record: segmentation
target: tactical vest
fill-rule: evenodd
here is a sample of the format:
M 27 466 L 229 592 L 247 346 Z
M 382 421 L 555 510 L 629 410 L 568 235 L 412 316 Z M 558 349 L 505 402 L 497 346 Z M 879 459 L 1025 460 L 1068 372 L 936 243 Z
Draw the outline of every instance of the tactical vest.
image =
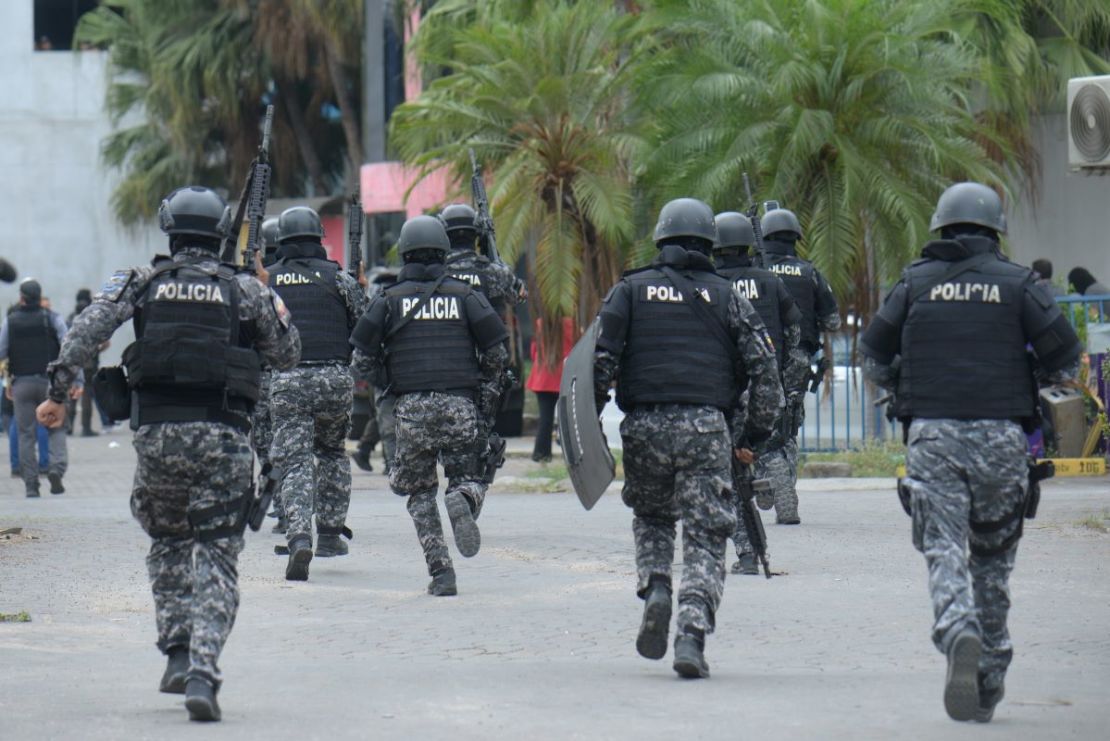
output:
M 45 374 L 48 364 L 57 358 L 60 350 L 60 345 L 49 311 L 39 306 L 33 307 L 20 306 L 8 316 L 9 344 L 9 372 L 13 377 Z
M 774 344 L 780 368 L 782 364 L 785 346 L 784 329 L 782 322 L 779 289 L 779 284 L 775 276 L 769 271 L 753 266 L 718 268 L 717 273 L 731 282 L 736 289 L 751 303 L 763 322 Z
M 723 410 L 731 406 L 740 390 L 746 387 L 747 379 L 736 379 L 732 352 L 720 342 L 691 306 L 685 304 L 684 298 L 659 269 L 649 268 L 626 274 L 624 279 L 631 289 L 630 314 L 625 344 L 620 362 L 617 400 L 621 410 L 630 411 L 638 405 L 656 403 L 677 403 L 714 406 Z M 681 271 L 709 300 L 709 309 L 725 329 L 728 325 L 728 308 L 732 287 L 728 281 L 714 274 L 700 271 Z
M 260 359 L 240 329 L 239 308 L 240 295 L 233 266 L 223 265 L 214 268 L 164 259 L 154 261 L 156 270 L 136 301 L 134 323 L 136 342 L 125 351 L 123 360 L 128 370 L 128 384 L 137 391 L 138 416 L 132 415 L 132 427 L 161 422 L 212 421 L 249 429 L 249 422 L 241 414 L 250 412 L 259 396 Z
M 771 253 L 767 253 L 768 269 L 782 279 L 802 314 L 800 345 L 812 354 L 818 350 L 821 344 L 816 307 L 816 293 L 815 270 L 811 263 L 795 256 Z
M 348 311 L 337 285 L 336 276 L 340 268 L 335 262 L 314 258 L 281 259 L 270 269 L 269 287 L 280 295 L 290 312 L 293 324 L 297 327 L 302 342 L 301 364 L 337 361 L 347 363 L 350 359 Z
M 476 349 L 470 330 L 465 303 L 471 289 L 463 283 L 448 278 L 408 322 L 397 331 L 393 330 L 403 318 L 412 313 L 429 282 L 408 280 L 385 289 L 384 294 L 389 306 L 390 326 L 386 330 L 386 364 L 393 392 L 399 394 L 426 391 L 442 391 L 463 392 L 472 396 L 480 381 Z
M 503 315 L 505 306 L 505 300 L 503 296 L 491 296 L 490 291 L 493 285 L 493 278 L 489 259 L 470 250 L 456 250 L 448 254 L 445 263 L 446 272 L 457 279 L 469 284 L 471 288 L 485 296 L 499 315 Z
M 944 282 L 939 282 L 954 263 L 936 260 L 924 260 L 909 267 L 904 274 L 909 297 L 926 290 L 909 305 L 901 336 L 902 359 L 897 392 L 898 416 L 902 418 L 1026 419 L 1033 417 L 1036 402 L 1035 385 L 1022 324 L 1024 288 L 1032 279 L 1027 269 L 996 259 Z

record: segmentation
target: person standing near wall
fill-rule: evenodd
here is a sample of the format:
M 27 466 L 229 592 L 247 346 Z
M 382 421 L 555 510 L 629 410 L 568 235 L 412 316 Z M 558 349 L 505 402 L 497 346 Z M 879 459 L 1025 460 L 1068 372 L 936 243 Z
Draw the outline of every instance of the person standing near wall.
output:
M 56 359 L 67 330 L 65 322 L 60 316 L 41 305 L 42 289 L 38 281 L 28 278 L 20 284 L 20 304 L 0 328 L 0 359 L 8 358 L 15 417 L 19 436 L 20 462 L 27 498 L 39 497 L 39 467 L 35 455 L 35 408 L 48 397 L 47 366 Z M 66 434 L 64 428 L 60 426 L 49 431 L 48 477 L 52 494 L 64 494 L 63 477 L 67 467 Z M 81 396 L 82 382 L 79 378 L 69 395 L 75 399 Z

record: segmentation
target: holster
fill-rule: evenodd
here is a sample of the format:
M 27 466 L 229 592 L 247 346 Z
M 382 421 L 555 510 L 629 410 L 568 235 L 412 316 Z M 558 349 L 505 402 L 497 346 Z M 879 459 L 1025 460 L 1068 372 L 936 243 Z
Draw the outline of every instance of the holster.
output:
M 486 453 L 482 460 L 481 480 L 488 485 L 492 484 L 494 480 L 496 472 L 505 462 L 505 453 L 507 446 L 507 442 L 494 432 L 488 437 L 487 449 Z
M 1037 513 L 1041 496 L 1040 485 L 1041 481 L 1054 477 L 1055 473 L 1054 464 L 1051 460 L 1037 462 L 1030 460 L 1028 464 L 1028 487 L 1023 514 L 1026 519 L 1034 519 Z
M 276 489 L 280 481 L 280 475 L 271 463 L 265 463 L 260 471 L 257 495 L 252 496 L 247 515 L 247 523 L 253 532 L 259 531 L 272 502 Z
M 112 421 L 121 421 L 129 419 L 131 415 L 131 391 L 123 368 L 119 366 L 101 367 L 93 377 L 90 382 L 98 404 Z
M 899 477 L 897 480 L 897 492 L 900 503 L 903 509 L 907 515 L 912 517 L 912 495 L 910 487 L 905 482 L 905 478 Z

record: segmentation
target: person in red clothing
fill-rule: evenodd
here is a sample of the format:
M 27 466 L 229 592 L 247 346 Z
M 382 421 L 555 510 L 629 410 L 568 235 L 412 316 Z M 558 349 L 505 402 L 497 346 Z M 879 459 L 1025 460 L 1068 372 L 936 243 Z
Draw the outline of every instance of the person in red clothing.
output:
M 565 316 L 562 321 L 562 354 L 556 363 L 549 364 L 543 352 L 540 320 L 535 321 L 535 334 L 532 341 L 531 355 L 532 365 L 525 387 L 536 394 L 539 406 L 539 419 L 532 457 L 532 461 L 543 462 L 550 461 L 552 457 L 551 451 L 555 412 L 564 360 L 573 347 L 575 336 L 575 328 L 573 319 Z

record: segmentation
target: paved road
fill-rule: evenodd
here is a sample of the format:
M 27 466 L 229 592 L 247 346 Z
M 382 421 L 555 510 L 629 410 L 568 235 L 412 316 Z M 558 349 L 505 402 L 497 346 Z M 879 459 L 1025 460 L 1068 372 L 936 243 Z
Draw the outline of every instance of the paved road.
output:
M 1110 683 L 1110 535 L 1075 524 L 1085 516 L 1110 510 L 1107 480 L 1052 482 L 1047 488 L 1041 516 L 1026 532 L 1014 581 L 1012 627 L 1017 650 L 1005 702 L 991 727 L 954 724 L 940 704 L 944 665 L 928 641 L 930 619 L 923 561 L 909 544 L 908 523 L 891 492 L 860 481 L 804 482 L 801 528 L 768 527 L 778 578 L 731 577 L 708 653 L 714 677 L 701 683 L 677 680 L 668 661 L 648 662 L 634 653 L 641 604 L 634 597 L 629 513 L 613 495 L 586 514 L 569 494 L 512 493 L 513 483 L 491 496 L 483 514 L 484 549 L 474 560 L 457 559 L 461 595 L 451 600 L 424 596 L 426 578 L 409 516 L 378 475 L 356 474 L 351 557 L 312 563 L 311 582 L 291 586 L 282 579 L 284 560 L 271 554 L 276 535 L 253 535 L 242 560 L 243 606 L 222 662 L 224 723 L 202 729 L 189 725 L 180 698 L 155 691 L 164 663 L 157 651 L 143 558 L 148 542 L 129 515 L 127 501 L 133 456 L 126 434 L 73 441 L 74 461 L 66 495 L 25 501 L 20 481 L 0 482 L 0 526 L 22 525 L 35 539 L 0 540 L 0 612 L 29 611 L 31 624 L 0 624 L 0 739 L 189 739 L 506 738 L 700 738 L 813 739 L 1104 738 L 1110 714 L 1105 692 Z

